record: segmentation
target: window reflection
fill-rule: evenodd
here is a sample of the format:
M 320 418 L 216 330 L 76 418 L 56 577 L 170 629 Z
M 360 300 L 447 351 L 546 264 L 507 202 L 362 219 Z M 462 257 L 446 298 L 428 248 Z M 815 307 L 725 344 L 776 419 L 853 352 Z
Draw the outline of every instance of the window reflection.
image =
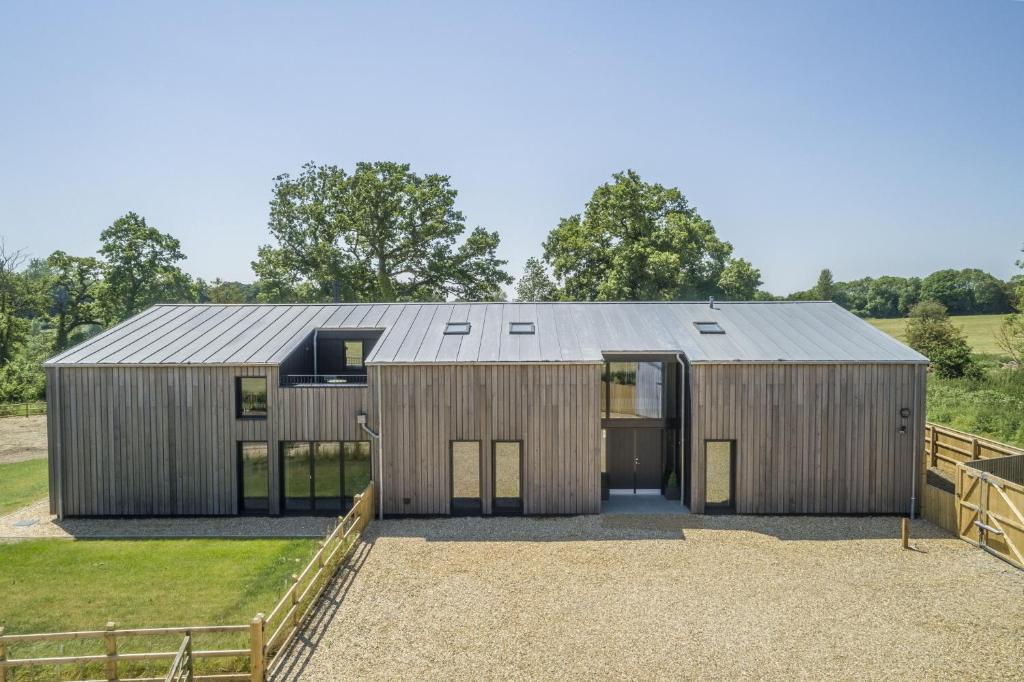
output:
M 613 361 L 606 363 L 602 392 L 607 405 L 606 417 L 610 419 L 663 419 L 663 363 L 643 361 Z

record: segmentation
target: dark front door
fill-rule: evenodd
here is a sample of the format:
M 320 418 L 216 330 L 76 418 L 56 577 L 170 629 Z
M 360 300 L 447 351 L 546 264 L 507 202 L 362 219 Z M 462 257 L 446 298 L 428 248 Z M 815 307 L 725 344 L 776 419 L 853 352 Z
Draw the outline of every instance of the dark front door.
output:
M 608 488 L 612 490 L 633 492 L 659 490 L 661 486 L 663 429 L 657 428 L 609 428 L 606 432 L 606 452 Z

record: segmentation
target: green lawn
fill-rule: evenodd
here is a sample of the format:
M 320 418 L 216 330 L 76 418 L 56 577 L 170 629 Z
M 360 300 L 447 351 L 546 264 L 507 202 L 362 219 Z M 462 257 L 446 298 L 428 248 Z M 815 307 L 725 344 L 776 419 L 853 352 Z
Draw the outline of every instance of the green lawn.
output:
M 1003 351 L 996 344 L 995 335 L 1005 317 L 1002 313 L 994 315 L 982 315 L 954 316 L 950 318 L 966 335 L 968 343 L 976 353 L 995 355 L 1002 355 Z M 905 342 L 905 331 L 907 318 L 891 318 L 889 319 L 866 319 L 873 325 L 900 340 Z
M 0 464 L 0 515 L 13 511 L 47 495 L 48 488 L 47 459 L 36 459 L 21 462 L 6 464 Z
M 315 550 L 314 540 L 225 540 L 199 539 L 191 540 L 155 540 L 89 541 L 43 540 L 0 545 L 0 624 L 10 633 L 101 629 L 109 619 L 124 627 L 169 626 L 248 623 L 258 611 L 268 612 L 289 584 L 289 576 L 299 571 Z M 247 635 L 197 635 L 197 648 L 246 648 Z M 164 641 L 126 640 L 122 650 L 175 650 L 181 638 L 171 637 Z M 52 644 L 13 645 L 9 657 L 60 655 L 61 650 Z M 69 643 L 61 649 L 67 655 L 102 652 L 102 640 Z M 63 666 L 60 678 L 102 677 L 102 669 Z M 55 680 L 52 670 L 35 669 L 18 672 L 17 680 Z M 164 674 L 170 661 L 124 669 L 135 674 Z

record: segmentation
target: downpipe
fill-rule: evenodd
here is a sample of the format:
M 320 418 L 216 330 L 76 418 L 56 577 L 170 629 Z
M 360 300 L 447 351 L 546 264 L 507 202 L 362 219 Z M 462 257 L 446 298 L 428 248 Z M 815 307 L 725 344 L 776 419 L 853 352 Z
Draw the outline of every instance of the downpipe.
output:
M 915 446 L 914 446 L 912 483 L 910 503 L 910 511 L 909 516 L 911 520 L 915 519 L 916 503 L 916 482 L 919 475 L 919 458 L 921 454 Z M 901 431 L 901 435 L 907 435 L 905 430 Z M 934 431 L 931 438 L 935 438 Z
M 367 416 L 364 412 L 356 415 L 358 425 L 377 443 L 378 457 L 378 498 L 379 518 L 384 519 L 383 472 L 382 453 L 382 449 L 380 441 L 380 434 L 372 429 L 367 423 Z

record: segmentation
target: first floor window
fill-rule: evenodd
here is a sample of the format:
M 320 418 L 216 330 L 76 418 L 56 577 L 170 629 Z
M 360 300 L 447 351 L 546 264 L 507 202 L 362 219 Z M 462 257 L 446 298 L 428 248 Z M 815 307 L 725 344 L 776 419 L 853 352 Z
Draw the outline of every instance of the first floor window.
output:
M 266 377 L 238 377 L 236 386 L 237 416 L 241 418 L 265 418 L 268 412 L 267 389 L 267 382 Z
M 643 361 L 611 361 L 606 363 L 602 383 L 602 398 L 605 402 L 604 406 L 605 418 L 612 419 L 663 419 L 663 403 L 664 363 Z
M 362 340 L 346 340 L 344 343 L 344 363 L 345 369 L 349 371 L 364 369 L 364 344 Z
M 263 441 L 244 441 L 239 443 L 238 453 L 239 463 L 240 513 L 256 513 L 269 511 L 269 463 L 267 442 Z

